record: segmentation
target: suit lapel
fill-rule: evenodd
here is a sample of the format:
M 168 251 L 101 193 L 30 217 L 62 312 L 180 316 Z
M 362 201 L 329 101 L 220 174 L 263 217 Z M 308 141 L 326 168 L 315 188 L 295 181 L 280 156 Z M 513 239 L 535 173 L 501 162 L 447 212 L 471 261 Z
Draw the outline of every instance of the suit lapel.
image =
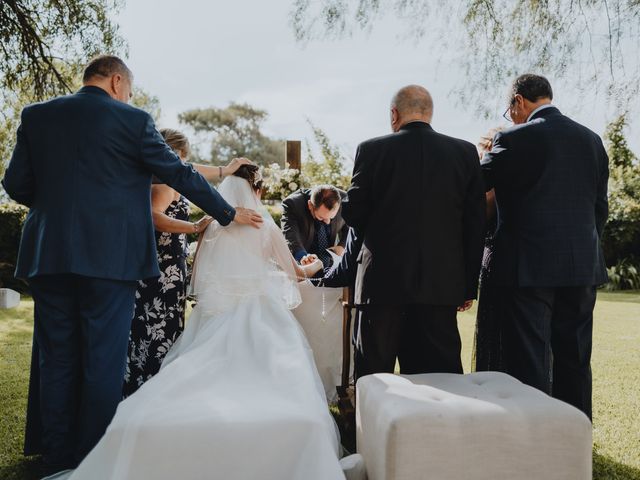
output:
M 338 229 L 338 224 L 340 223 L 340 219 L 341 219 L 339 212 L 333 220 L 332 220 L 330 224 L 331 228 L 331 232 L 329 242 L 330 242 L 330 246 L 334 246 L 336 242 L 336 240 Z
M 307 223 L 307 249 L 310 248 L 313 243 L 315 236 L 315 222 L 307 208 L 306 214 L 306 218 L 310 219 Z

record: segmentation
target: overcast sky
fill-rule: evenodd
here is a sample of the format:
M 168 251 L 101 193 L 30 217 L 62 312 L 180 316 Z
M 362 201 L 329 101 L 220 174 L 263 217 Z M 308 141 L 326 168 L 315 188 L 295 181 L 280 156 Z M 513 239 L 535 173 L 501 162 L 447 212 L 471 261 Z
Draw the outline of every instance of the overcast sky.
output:
M 161 127 L 179 127 L 176 115 L 187 109 L 212 106 L 224 108 L 230 101 L 245 102 L 268 111 L 270 116 L 265 126 L 266 133 L 281 138 L 305 140 L 311 136 L 306 117 L 326 131 L 333 142 L 337 143 L 349 157 L 353 157 L 357 143 L 368 138 L 389 133 L 389 99 L 399 87 L 412 83 L 422 84 L 432 92 L 435 104 L 433 126 L 436 130 L 474 142 L 491 127 L 505 123 L 501 117 L 507 85 L 498 85 L 486 95 L 497 98 L 495 117 L 487 120 L 473 117 L 473 109 L 466 109 L 449 94 L 452 85 L 465 81 L 456 66 L 443 61 L 439 51 L 434 53 L 426 41 L 417 44 L 401 39 L 402 25 L 392 19 L 382 21 L 371 34 L 359 33 L 346 40 L 314 42 L 305 46 L 296 43 L 289 22 L 290 0 L 257 1 L 253 0 L 129 0 L 117 20 L 129 46 L 128 64 L 134 72 L 137 84 L 160 99 L 162 110 Z M 591 100 L 582 106 L 572 91 L 563 91 L 555 88 L 555 103 L 567 114 L 601 134 L 614 112 L 607 113 L 602 101 Z M 632 145 L 637 152 L 640 144 L 631 130 Z

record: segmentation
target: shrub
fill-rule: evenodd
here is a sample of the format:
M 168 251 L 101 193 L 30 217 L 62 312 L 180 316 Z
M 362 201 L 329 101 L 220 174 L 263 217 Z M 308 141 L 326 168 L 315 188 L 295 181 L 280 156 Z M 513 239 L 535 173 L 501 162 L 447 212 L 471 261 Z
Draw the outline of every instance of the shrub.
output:
M 271 216 L 276 224 L 281 227 L 282 209 L 281 204 L 273 205 L 268 204 L 264 206 L 268 212 Z
M 608 126 L 604 136 L 610 161 L 609 202 L 609 219 L 603 233 L 602 244 L 607 264 L 611 267 L 623 264 L 625 260 L 631 257 L 640 257 L 640 164 L 636 156 L 630 149 L 624 136 L 624 132 L 626 125 L 626 115 L 623 114 Z
M 274 163 L 264 169 L 264 186 L 263 199 L 270 200 L 281 201 L 292 193 L 299 189 L 308 186 L 309 182 L 301 172 L 297 169 L 283 168 L 279 165 Z
M 13 202 L 8 202 L 4 203 L 0 203 L 0 287 L 11 288 L 22 292 L 26 291 L 26 284 L 19 280 L 15 279 L 14 274 L 20 241 L 23 224 L 26 218 L 28 212 L 28 208 Z
M 608 268 L 609 281 L 604 288 L 609 291 L 618 290 L 640 289 L 640 262 L 632 258 L 625 258 L 613 266 Z

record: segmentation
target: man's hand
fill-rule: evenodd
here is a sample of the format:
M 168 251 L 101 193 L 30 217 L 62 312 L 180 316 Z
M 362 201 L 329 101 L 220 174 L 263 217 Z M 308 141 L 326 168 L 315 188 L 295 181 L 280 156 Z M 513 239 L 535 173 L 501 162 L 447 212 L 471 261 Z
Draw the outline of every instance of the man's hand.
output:
M 233 158 L 227 166 L 223 167 L 223 176 L 229 176 L 234 174 L 242 165 L 253 164 L 249 159 L 242 157 L 238 158 Z
M 337 245 L 328 249 L 330 250 L 338 256 L 342 256 L 344 254 L 345 248 L 341 246 Z
M 260 228 L 263 222 L 263 218 L 256 212 L 254 210 L 240 207 L 236 207 L 236 214 L 234 218 L 234 221 L 239 224 L 249 225 L 256 228 Z
M 457 311 L 460 312 L 464 312 L 468 310 L 472 307 L 474 300 L 472 299 L 468 300 L 466 300 L 463 304 L 463 305 L 457 307 Z
M 318 260 L 319 260 L 318 256 L 314 254 L 308 254 L 301 258 L 300 263 L 303 266 L 312 264 L 313 263 Z

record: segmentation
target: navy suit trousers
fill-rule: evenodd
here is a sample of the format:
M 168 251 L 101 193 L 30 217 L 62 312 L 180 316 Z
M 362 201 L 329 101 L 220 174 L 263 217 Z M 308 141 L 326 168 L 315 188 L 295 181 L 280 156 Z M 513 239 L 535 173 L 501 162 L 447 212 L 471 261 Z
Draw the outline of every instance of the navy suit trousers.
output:
M 134 309 L 136 282 L 100 279 L 71 274 L 35 276 L 29 279 L 35 306 L 34 346 L 38 348 L 39 386 L 39 400 L 39 409 L 42 431 L 42 444 L 45 462 L 62 466 L 73 466 L 82 460 L 101 438 L 111 420 L 122 397 L 122 387 L 126 364 L 128 338 Z

